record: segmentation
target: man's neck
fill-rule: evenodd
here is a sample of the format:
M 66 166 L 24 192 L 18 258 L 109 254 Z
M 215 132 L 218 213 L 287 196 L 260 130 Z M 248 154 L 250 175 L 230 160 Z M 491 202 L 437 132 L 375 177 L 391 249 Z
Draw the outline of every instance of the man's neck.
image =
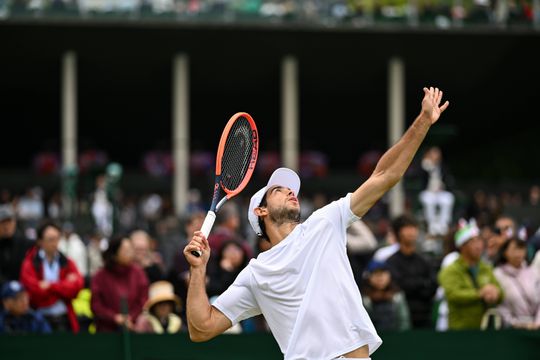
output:
M 272 247 L 277 245 L 278 244 L 288 236 L 294 229 L 298 224 L 299 223 L 291 222 L 286 222 L 288 223 L 284 223 L 279 226 L 275 227 L 272 228 L 267 231 Z
M 413 255 L 414 253 L 415 255 L 416 250 L 415 248 L 409 249 L 411 248 L 406 248 L 400 247 L 400 250 L 401 254 L 408 257 Z
M 44 259 L 50 263 L 54 262 L 55 261 L 57 256 L 57 252 L 51 254 L 43 250 Z

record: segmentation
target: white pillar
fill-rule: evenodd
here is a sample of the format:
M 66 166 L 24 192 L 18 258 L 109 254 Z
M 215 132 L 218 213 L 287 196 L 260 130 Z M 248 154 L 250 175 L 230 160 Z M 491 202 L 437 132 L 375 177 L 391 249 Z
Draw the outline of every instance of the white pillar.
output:
M 398 58 L 393 58 L 389 61 L 388 70 L 388 139 L 389 146 L 394 145 L 400 138 L 404 132 L 405 122 L 405 78 L 404 65 L 402 59 Z M 405 207 L 405 197 L 403 185 L 403 181 L 401 181 L 390 190 L 389 197 L 389 208 L 390 216 L 393 217 L 403 214 Z
M 61 141 L 63 181 L 62 201 L 63 215 L 65 218 L 70 219 L 74 216 L 75 202 L 77 163 L 77 63 L 76 55 L 73 51 L 69 51 L 63 54 L 61 68 Z
M 298 135 L 299 123 L 299 97 L 298 74 L 298 66 L 297 59 L 292 56 L 287 56 L 283 58 L 281 66 L 281 115 L 282 119 L 281 134 L 281 150 L 283 165 L 296 171 L 299 169 L 299 139 Z
M 185 214 L 187 202 L 187 196 L 189 188 L 189 86 L 189 67 L 188 56 L 184 54 L 179 54 L 174 57 L 173 62 L 173 97 L 172 101 L 173 107 L 173 160 L 174 164 L 173 185 L 173 197 L 175 212 L 179 217 Z
M 61 81 L 62 87 L 62 97 L 61 101 L 62 105 L 62 151 L 63 167 L 66 168 L 77 165 L 77 73 L 76 54 L 72 51 L 64 53 L 62 61 L 62 77 Z

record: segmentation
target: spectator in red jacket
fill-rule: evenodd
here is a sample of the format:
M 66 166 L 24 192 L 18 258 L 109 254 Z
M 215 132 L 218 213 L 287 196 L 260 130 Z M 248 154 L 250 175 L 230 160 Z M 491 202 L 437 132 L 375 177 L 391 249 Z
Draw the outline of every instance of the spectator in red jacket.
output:
M 61 228 L 53 222 L 47 221 L 38 227 L 36 245 L 27 254 L 22 264 L 20 278 L 30 297 L 30 302 L 33 308 L 40 311 L 49 323 L 54 331 L 71 331 L 75 333 L 79 331 L 79 325 L 71 303 L 83 287 L 84 281 L 73 261 L 67 258 L 57 250 L 61 235 Z
M 92 294 L 91 305 L 94 314 L 97 331 L 107 332 L 118 331 L 125 327 L 131 331 L 134 327 L 134 322 L 141 313 L 148 296 L 148 279 L 143 269 L 134 263 L 134 250 L 131 240 L 127 237 L 115 237 L 110 241 L 108 249 L 103 253 L 105 267 L 99 270 L 92 279 L 91 290 Z

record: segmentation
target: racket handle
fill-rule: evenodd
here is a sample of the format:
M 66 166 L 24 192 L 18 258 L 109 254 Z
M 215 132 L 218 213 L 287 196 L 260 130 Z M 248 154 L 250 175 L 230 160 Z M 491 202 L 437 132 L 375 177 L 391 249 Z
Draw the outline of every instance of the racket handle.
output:
M 215 221 L 216 217 L 216 216 L 215 212 L 210 210 L 207 214 L 202 226 L 200 230 L 207 239 L 209 235 Z M 192 251 L 192 254 L 197 257 L 199 257 L 203 254 L 199 251 Z

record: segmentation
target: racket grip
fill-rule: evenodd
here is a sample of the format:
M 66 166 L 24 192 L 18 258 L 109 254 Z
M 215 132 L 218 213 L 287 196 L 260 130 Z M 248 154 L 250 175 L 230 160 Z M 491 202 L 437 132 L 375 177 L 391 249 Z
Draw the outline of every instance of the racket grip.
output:
M 216 217 L 216 216 L 215 212 L 210 210 L 207 214 L 202 226 L 200 230 L 207 239 L 209 235 L 215 221 Z M 199 251 L 192 251 L 192 254 L 197 257 L 199 257 L 203 254 Z

